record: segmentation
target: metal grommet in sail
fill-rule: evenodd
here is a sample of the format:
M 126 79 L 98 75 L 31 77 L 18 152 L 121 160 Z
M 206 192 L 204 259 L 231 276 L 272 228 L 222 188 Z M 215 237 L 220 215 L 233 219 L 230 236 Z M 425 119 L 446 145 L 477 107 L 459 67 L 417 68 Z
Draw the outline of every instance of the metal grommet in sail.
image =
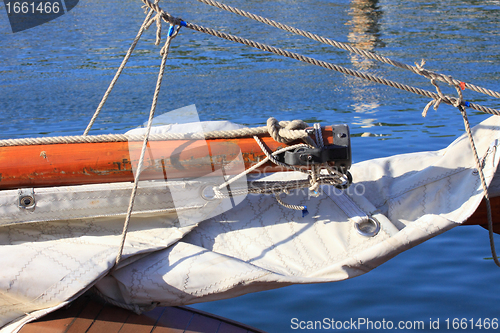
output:
M 218 184 L 212 183 L 210 183 L 205 185 L 200 189 L 200 194 L 203 199 L 208 201 L 212 201 L 215 200 L 215 192 L 213 188 Z
M 361 235 L 367 237 L 372 237 L 376 235 L 377 235 L 380 230 L 380 224 L 377 220 L 372 217 L 368 218 L 358 222 L 355 222 L 354 226 L 357 232 Z
M 32 206 L 34 203 L 34 198 L 31 196 L 23 196 L 25 197 L 20 198 L 19 202 L 21 207 L 26 208 Z
M 18 207 L 21 209 L 29 210 L 31 211 L 35 209 L 36 203 L 35 198 L 34 191 L 31 187 L 30 189 L 19 189 L 18 192 Z

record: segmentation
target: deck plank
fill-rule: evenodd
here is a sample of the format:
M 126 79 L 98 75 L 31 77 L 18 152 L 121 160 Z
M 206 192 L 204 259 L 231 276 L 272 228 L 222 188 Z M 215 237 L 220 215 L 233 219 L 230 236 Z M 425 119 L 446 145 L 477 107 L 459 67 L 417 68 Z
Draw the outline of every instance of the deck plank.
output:
M 102 303 L 97 302 L 90 300 L 86 305 L 77 318 L 74 320 L 72 325 L 68 329 L 65 333 L 77 333 L 86 332 L 93 323 L 95 319 L 100 313 L 104 306 Z
M 196 313 L 193 317 L 188 326 L 185 333 L 196 333 L 200 332 L 205 333 L 217 333 L 221 323 L 221 321 L 216 319 L 204 316 L 200 314 Z
M 129 316 L 127 320 L 123 326 L 118 333 L 151 333 L 159 320 L 165 309 L 166 308 L 159 307 L 147 312 L 146 312 L 141 315 L 138 315 L 134 313 Z
M 133 313 L 124 309 L 108 305 L 105 305 L 90 327 L 87 332 L 90 333 L 118 333 L 128 318 Z
M 236 321 L 197 309 L 185 306 L 182 306 L 182 308 L 196 315 L 203 317 L 203 320 L 212 319 L 220 322 L 220 326 L 217 330 L 217 333 L 266 333 L 266 332 L 250 326 Z M 189 326 L 189 330 L 193 327 Z
M 79 299 L 66 307 L 64 307 L 57 311 L 53 312 L 34 322 L 28 325 L 23 326 L 23 328 L 18 332 L 23 333 L 64 333 L 72 324 L 75 319 L 85 307 L 88 301 L 83 299 Z
M 155 333 L 183 333 L 188 326 L 193 316 L 192 313 L 183 309 L 175 307 L 166 307 L 162 315 L 158 321 L 157 325 L 152 332 Z

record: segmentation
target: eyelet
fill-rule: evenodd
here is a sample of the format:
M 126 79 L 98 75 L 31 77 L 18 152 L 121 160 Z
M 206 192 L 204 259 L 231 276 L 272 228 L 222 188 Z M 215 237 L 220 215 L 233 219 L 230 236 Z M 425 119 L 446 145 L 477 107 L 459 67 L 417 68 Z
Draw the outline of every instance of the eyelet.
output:
M 372 217 L 368 218 L 370 219 L 365 219 L 360 222 L 355 222 L 354 226 L 357 232 L 361 235 L 367 237 L 372 237 L 376 235 L 377 235 L 380 230 L 380 224 L 377 220 Z

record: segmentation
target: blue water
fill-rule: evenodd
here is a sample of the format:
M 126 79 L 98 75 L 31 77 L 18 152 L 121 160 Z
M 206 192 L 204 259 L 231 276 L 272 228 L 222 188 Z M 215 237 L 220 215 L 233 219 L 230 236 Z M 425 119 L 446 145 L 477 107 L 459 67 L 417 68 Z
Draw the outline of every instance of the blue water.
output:
M 351 127 L 354 162 L 396 154 L 444 148 L 463 131 L 463 122 L 457 110 L 445 105 L 422 118 L 421 113 L 428 100 L 409 93 L 347 77 L 341 74 L 265 53 L 184 29 L 173 43 L 157 112 L 164 112 L 195 103 L 202 120 L 226 119 L 251 126 L 264 124 L 269 115 L 281 119 L 303 119 L 311 122 L 348 123 Z M 446 319 L 462 318 L 471 319 L 500 318 L 498 299 L 500 270 L 490 259 L 487 232 L 478 226 L 456 228 L 400 255 L 367 274 L 347 281 L 313 285 L 298 285 L 195 306 L 200 309 L 243 322 L 270 332 L 293 332 L 292 319 L 314 321 L 329 318 L 343 321 L 360 318 L 376 321 L 424 321 L 428 330 L 430 320 L 440 320 L 440 329 L 446 329 Z M 81 1 L 71 12 L 47 24 L 16 34 L 11 32 L 3 5 L 0 10 L 0 139 L 52 135 L 73 135 L 82 133 L 144 17 L 139 0 Z M 500 90 L 500 1 L 496 0 L 350 0 L 230 0 L 228 4 L 343 42 L 347 42 L 409 64 L 425 59 L 426 67 L 493 90 Z M 410 73 L 371 61 L 363 61 L 345 52 L 276 30 L 190 0 L 164 1 L 159 3 L 171 13 L 188 21 L 284 48 L 323 60 L 434 91 L 428 81 Z M 147 120 L 160 58 L 152 27 L 145 35 L 92 130 L 91 134 L 121 132 Z M 499 100 L 465 90 L 467 100 L 500 109 Z M 468 112 L 474 125 L 487 117 L 477 112 Z M 446 93 L 454 94 L 454 88 L 442 87 Z

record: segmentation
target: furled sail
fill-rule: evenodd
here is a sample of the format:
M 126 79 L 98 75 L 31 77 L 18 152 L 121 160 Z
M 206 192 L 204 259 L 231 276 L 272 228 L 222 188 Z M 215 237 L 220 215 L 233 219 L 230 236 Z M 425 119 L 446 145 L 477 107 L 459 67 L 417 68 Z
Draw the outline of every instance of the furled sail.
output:
M 350 168 L 355 182 L 344 191 L 323 184 L 318 197 L 310 196 L 306 190 L 292 190 L 283 200 L 290 204 L 307 206 L 309 214 L 304 216 L 298 211 L 285 208 L 270 194 L 249 194 L 233 208 L 194 224 L 180 225 L 176 210 L 156 209 L 169 206 L 167 201 L 161 201 L 163 188 L 153 186 L 157 192 L 149 198 L 143 186 L 139 191 L 138 212 L 132 218 L 120 264 L 112 271 L 123 225 L 123 215 L 120 210 L 128 199 L 125 193 L 130 183 L 71 186 L 34 190 L 38 206 L 33 210 L 19 209 L 19 190 L 5 190 L 0 193 L 0 324 L 3 332 L 14 331 L 27 322 L 65 305 L 93 285 L 105 296 L 117 302 L 140 308 L 155 305 L 177 305 L 216 300 L 297 283 L 311 283 L 344 280 L 366 273 L 398 254 L 465 221 L 475 210 L 484 196 L 468 139 L 464 135 L 441 151 L 406 154 L 357 163 Z M 491 116 L 473 129 L 479 156 L 483 157 L 484 172 L 488 185 L 494 177 L 500 155 L 496 153 L 500 131 L 500 118 Z M 303 176 L 290 172 L 274 174 L 259 181 L 282 179 L 289 181 L 298 180 Z

